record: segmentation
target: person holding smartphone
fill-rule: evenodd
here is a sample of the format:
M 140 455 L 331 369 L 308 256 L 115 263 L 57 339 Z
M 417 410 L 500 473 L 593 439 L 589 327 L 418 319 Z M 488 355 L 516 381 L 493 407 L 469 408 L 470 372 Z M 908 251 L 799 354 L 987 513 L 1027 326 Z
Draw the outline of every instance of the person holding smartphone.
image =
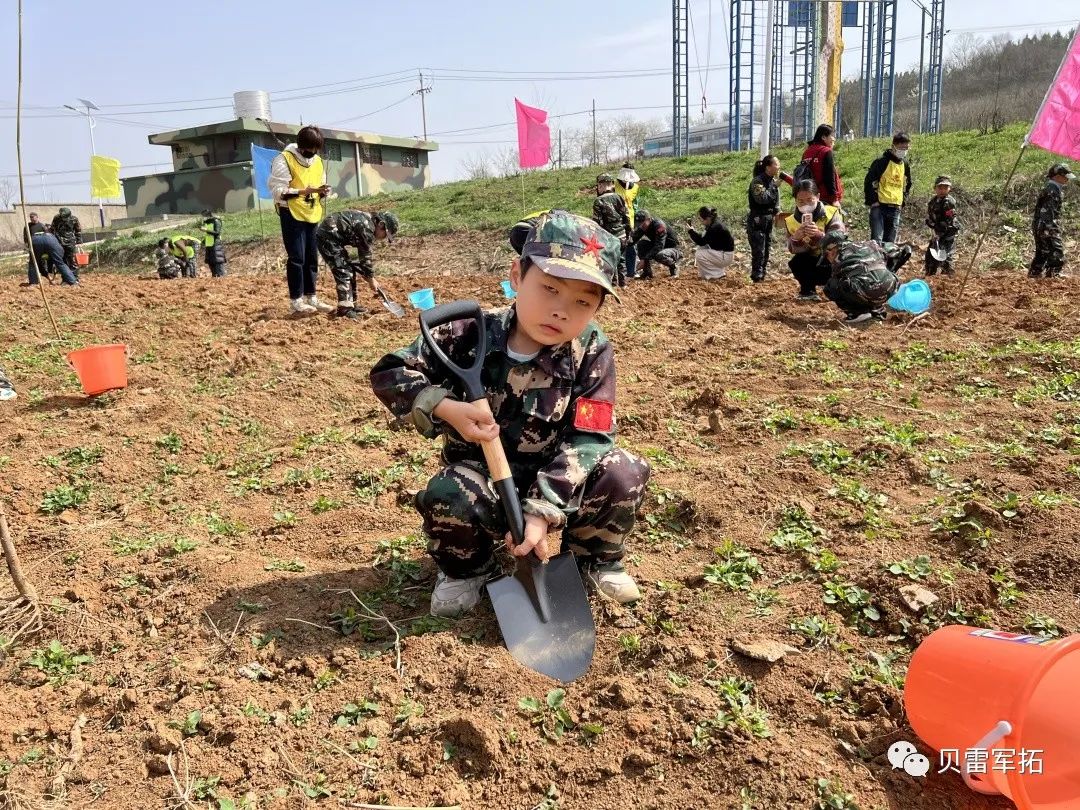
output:
M 269 182 L 280 219 L 283 242 L 288 256 L 287 273 L 291 314 L 300 316 L 333 311 L 334 307 L 319 301 L 316 294 L 316 283 L 318 254 L 315 236 L 316 228 L 324 213 L 323 199 L 331 193 L 320 154 L 324 145 L 324 137 L 317 126 L 305 126 L 299 130 L 295 144 L 291 143 L 273 160 Z
M 792 255 L 788 266 L 799 284 L 798 301 L 821 301 L 816 289 L 827 284 L 831 274 L 831 266 L 823 258 L 820 243 L 826 233 L 847 232 L 840 208 L 821 203 L 817 185 L 811 180 L 803 180 L 793 186 L 796 210 L 789 214 L 778 216 L 778 222 L 782 222 L 788 233 L 788 248 Z

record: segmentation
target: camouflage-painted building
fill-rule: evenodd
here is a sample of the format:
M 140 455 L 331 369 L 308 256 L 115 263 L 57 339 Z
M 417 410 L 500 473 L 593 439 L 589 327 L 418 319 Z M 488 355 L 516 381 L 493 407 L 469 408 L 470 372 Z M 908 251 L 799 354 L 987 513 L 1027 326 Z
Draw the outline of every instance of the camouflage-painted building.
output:
M 252 177 L 251 144 L 277 150 L 282 148 L 267 127 L 283 142 L 292 142 L 301 126 L 275 123 L 266 124 L 257 119 L 241 118 L 230 121 L 149 135 L 150 144 L 170 146 L 174 171 L 126 178 L 122 180 L 129 218 L 174 214 L 196 214 L 208 207 L 218 211 L 241 211 L 256 207 Z M 437 143 L 417 139 L 392 137 L 353 131 L 322 128 L 326 141 L 322 155 L 329 183 L 340 197 L 357 197 L 384 192 L 425 188 L 431 181 L 428 153 L 438 148 Z M 264 199 L 261 205 L 273 204 Z

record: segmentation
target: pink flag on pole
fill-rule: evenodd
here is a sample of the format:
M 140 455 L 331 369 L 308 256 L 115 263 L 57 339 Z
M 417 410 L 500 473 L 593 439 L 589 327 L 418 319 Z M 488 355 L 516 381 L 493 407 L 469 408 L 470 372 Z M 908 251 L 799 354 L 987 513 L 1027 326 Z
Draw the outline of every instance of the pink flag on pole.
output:
M 526 169 L 544 166 L 548 163 L 550 152 L 550 131 L 546 122 L 548 115 L 544 110 L 526 105 L 515 98 L 519 155 L 519 166 Z
M 1039 110 L 1027 140 L 1049 151 L 1080 160 L 1080 28 L 1078 28 Z

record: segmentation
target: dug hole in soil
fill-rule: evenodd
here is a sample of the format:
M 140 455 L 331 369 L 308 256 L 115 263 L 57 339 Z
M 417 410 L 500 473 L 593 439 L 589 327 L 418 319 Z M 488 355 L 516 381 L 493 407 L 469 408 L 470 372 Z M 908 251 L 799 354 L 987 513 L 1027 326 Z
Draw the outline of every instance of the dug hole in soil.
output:
M 88 400 L 59 356 L 36 290 L 1 279 L 0 357 L 20 395 L 0 408 L 0 486 L 25 569 L 42 594 L 46 629 L 10 649 L 2 668 L 0 763 L 7 797 L 42 798 L 69 755 L 69 732 L 82 715 L 82 756 L 66 778 L 66 800 L 72 807 L 293 807 L 312 802 L 479 808 L 1007 808 L 1011 804 L 969 793 L 954 772 L 915 779 L 888 765 L 889 744 L 916 738 L 904 720 L 900 689 L 912 649 L 935 626 L 959 622 L 1064 635 L 1077 627 L 1077 570 L 1078 288 L 1073 278 L 1031 283 L 1015 272 L 975 276 L 963 304 L 943 306 L 958 280 L 934 279 L 938 309 L 918 324 L 903 315 L 865 333 L 844 329 L 832 304 L 799 304 L 786 272 L 757 287 L 734 277 L 715 285 L 684 277 L 630 285 L 622 305 L 608 301 L 598 318 L 617 349 L 619 444 L 651 459 L 654 478 L 627 556 L 645 597 L 632 608 L 594 601 L 598 650 L 588 675 L 565 688 L 519 666 L 503 648 L 489 606 L 457 622 L 426 616 L 434 569 L 424 550 L 412 496 L 438 468 L 438 447 L 412 431 L 394 431 L 367 383 L 372 363 L 416 335 L 415 313 L 397 320 L 373 303 L 368 320 L 287 319 L 284 280 L 256 253 L 232 261 L 229 278 L 169 281 L 90 273 L 80 290 L 46 289 L 69 348 L 118 341 L 131 347 L 128 389 Z M 471 297 L 500 306 L 495 244 L 429 236 L 378 251 L 385 287 L 402 304 L 413 289 L 433 286 L 440 301 Z M 913 610 L 901 589 L 915 584 L 935 602 Z

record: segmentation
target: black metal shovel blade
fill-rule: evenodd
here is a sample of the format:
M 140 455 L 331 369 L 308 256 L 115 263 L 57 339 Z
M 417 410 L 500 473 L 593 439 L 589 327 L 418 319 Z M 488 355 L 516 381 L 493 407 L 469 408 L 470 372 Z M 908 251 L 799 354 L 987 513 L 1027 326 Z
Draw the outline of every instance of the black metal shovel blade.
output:
M 588 670 L 594 654 L 596 637 L 595 624 L 576 561 L 572 553 L 564 552 L 541 564 L 533 555 L 519 560 L 515 576 L 504 576 L 488 583 L 487 588 L 506 647 L 514 658 L 528 668 L 564 683 L 574 681 Z

